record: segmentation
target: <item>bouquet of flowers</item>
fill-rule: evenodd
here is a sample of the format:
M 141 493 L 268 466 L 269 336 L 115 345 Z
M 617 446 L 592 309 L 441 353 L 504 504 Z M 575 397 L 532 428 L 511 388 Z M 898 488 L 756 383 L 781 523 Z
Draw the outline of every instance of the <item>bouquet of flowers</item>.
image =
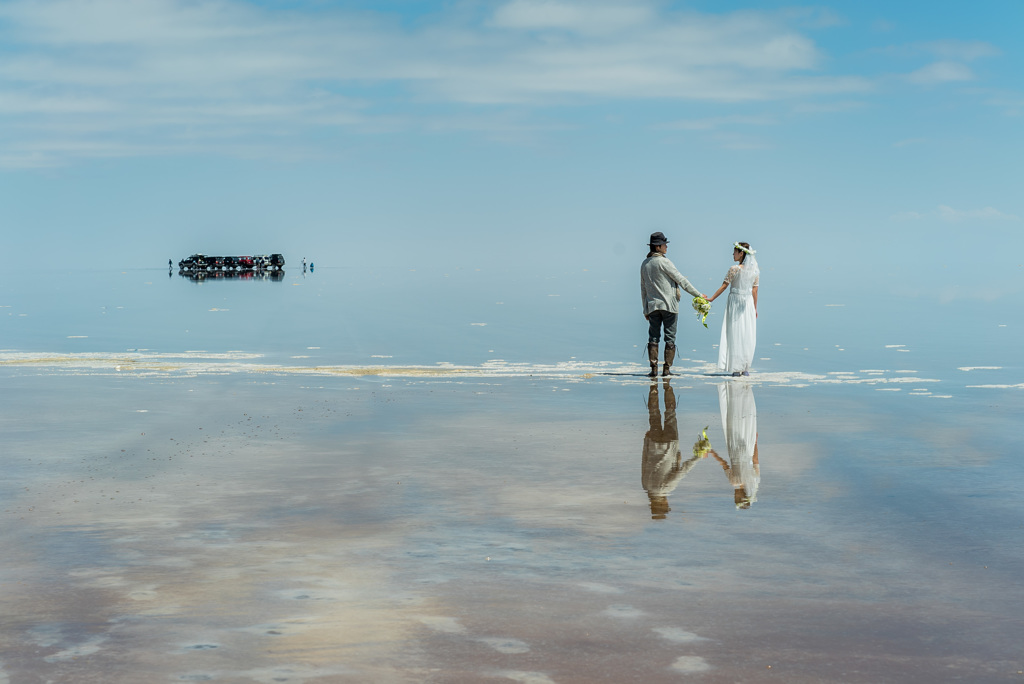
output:
M 711 444 L 706 432 L 707 428 L 706 426 L 702 431 L 698 439 L 693 446 L 693 456 L 700 458 L 706 457 L 711 448 Z
M 705 328 L 708 328 L 706 321 L 711 309 L 711 305 L 709 301 L 700 297 L 693 297 L 692 305 L 698 316 Z

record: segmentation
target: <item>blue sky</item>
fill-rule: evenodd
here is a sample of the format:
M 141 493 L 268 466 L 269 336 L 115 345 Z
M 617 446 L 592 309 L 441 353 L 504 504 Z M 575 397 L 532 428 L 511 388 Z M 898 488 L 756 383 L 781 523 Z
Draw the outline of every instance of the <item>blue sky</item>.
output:
M 461 266 L 634 272 L 649 232 L 662 229 L 673 240 L 671 255 L 696 282 L 717 281 L 728 264 L 732 240 L 749 240 L 785 288 L 830 277 L 838 288 L 864 288 L 866 276 L 881 289 L 944 299 L 1021 294 L 1024 86 L 1020 37 L 1024 2 L 836 2 L 824 4 L 535 0 L 378 2 L 193 0 L 5 0 L 0 6 L 0 245 L 7 252 L 45 253 L 56 266 L 81 260 L 116 268 L 156 266 L 192 253 L 280 252 L 328 266 L 364 266 L 384 249 L 394 267 Z M 908 262 L 925 265 L 924 278 L 905 279 Z

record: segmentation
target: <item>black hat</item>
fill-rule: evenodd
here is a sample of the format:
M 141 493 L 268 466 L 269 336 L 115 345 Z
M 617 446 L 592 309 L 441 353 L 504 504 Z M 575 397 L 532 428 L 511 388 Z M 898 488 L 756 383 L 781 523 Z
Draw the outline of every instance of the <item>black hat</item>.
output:
M 649 245 L 653 247 L 666 244 L 669 242 L 666 238 L 663 233 L 659 231 L 660 232 L 655 232 L 650 235 L 650 240 Z

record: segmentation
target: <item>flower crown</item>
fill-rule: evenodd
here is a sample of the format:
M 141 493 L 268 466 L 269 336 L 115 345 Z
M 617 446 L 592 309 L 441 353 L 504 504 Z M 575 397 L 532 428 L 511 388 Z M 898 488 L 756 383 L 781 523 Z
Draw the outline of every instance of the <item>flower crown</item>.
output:
M 756 254 L 756 251 L 743 247 L 740 243 L 736 242 L 734 244 L 734 248 L 739 250 L 747 254 L 752 255 Z

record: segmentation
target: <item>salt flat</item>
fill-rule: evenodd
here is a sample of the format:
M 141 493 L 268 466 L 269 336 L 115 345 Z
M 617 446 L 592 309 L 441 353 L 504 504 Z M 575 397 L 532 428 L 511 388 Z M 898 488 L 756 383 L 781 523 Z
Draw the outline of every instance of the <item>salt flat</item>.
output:
M 1014 681 L 1020 678 L 1024 558 L 1019 448 L 1020 372 L 1010 356 L 990 347 L 978 355 L 887 330 L 870 341 L 848 334 L 838 353 L 808 334 L 809 346 L 774 343 L 749 379 L 722 378 L 711 364 L 713 346 L 684 355 L 676 378 L 651 382 L 631 354 L 556 359 L 557 352 L 498 348 L 494 339 L 463 360 L 426 340 L 412 353 L 365 342 L 359 331 L 337 323 L 334 338 L 315 339 L 298 322 L 261 340 L 216 328 L 191 345 L 153 347 L 131 301 L 124 310 L 140 320 L 92 327 L 83 339 L 43 335 L 12 315 L 0 357 L 2 478 L 0 681 L 455 682 L 733 681 L 842 682 Z M 203 291 L 196 301 L 167 315 L 191 326 L 211 307 Z

